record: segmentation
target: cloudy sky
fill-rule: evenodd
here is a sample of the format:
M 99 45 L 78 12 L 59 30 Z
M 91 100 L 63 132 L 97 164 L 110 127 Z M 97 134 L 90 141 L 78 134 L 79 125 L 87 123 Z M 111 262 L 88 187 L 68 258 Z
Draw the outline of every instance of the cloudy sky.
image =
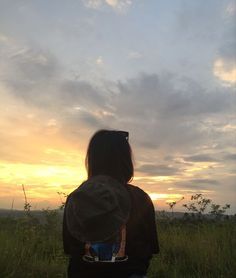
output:
M 180 199 L 183 195 L 187 200 L 192 194 L 201 193 L 220 204 L 231 203 L 231 212 L 236 212 L 236 91 L 236 1 L 230 0 L 101 0 L 0 0 L 0 207 L 10 208 L 14 202 L 14 208 L 22 208 L 24 200 L 21 185 L 25 185 L 27 196 L 33 208 L 56 207 L 60 205 L 60 197 L 57 192 L 68 193 L 79 185 L 86 177 L 84 158 L 89 139 L 94 132 L 101 128 L 128 130 L 135 160 L 135 178 L 132 182 L 148 192 L 159 209 L 168 208 L 166 202 Z

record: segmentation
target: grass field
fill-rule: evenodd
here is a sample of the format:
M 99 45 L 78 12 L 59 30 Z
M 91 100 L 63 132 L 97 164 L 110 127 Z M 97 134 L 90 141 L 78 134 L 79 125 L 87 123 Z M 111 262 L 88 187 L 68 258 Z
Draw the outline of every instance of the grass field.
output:
M 204 220 L 162 219 L 158 222 L 158 232 L 161 249 L 161 253 L 152 260 L 148 275 L 149 278 L 168 277 L 214 277 L 231 278 L 235 277 L 236 269 L 236 224 L 234 218 L 226 220 Z M 56 211 L 43 211 L 40 220 L 29 214 L 17 219 L 11 216 L 0 218 L 0 277 L 5 278 L 28 278 L 26 277 L 43 278 L 66 277 L 67 258 L 63 255 L 61 235 L 61 215 Z

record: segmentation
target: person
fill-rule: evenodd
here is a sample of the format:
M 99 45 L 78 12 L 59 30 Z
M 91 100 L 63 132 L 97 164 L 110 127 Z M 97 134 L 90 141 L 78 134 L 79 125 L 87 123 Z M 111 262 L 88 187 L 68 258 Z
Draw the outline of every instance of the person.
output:
M 132 157 L 132 151 L 128 139 L 128 132 L 112 130 L 99 130 L 92 137 L 88 146 L 86 158 L 86 166 L 88 174 L 88 180 L 69 195 L 65 205 L 63 221 L 63 238 L 64 252 L 69 255 L 68 278 L 136 278 L 146 277 L 150 261 L 153 255 L 159 253 L 159 247 L 155 219 L 155 212 L 153 204 L 148 194 L 138 187 L 128 183 L 132 180 L 134 171 Z M 100 242 L 108 237 L 109 232 L 115 234 L 125 228 L 125 237 L 123 247 L 125 253 L 121 257 L 121 261 L 116 261 L 115 257 L 112 263 L 106 261 L 96 262 L 91 262 L 84 258 L 92 258 L 92 256 L 86 256 L 85 252 L 88 241 Z

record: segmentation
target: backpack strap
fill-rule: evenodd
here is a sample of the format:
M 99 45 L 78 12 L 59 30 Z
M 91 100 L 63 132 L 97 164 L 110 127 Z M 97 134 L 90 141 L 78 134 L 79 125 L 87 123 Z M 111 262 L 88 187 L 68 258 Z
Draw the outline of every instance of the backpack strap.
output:
M 120 248 L 117 254 L 117 257 L 124 257 L 125 255 L 126 239 L 126 226 L 124 225 L 121 230 L 121 235 Z

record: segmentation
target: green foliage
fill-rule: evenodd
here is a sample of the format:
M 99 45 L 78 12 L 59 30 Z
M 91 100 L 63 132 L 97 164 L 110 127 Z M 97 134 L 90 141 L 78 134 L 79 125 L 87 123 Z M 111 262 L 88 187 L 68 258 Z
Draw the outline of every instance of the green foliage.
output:
M 167 277 L 197 277 L 234 277 L 233 274 L 236 269 L 236 221 L 233 217 L 222 221 L 207 219 L 203 221 L 191 221 L 184 219 L 178 219 L 168 218 L 163 212 L 163 217 L 160 221 L 161 213 L 157 215 L 158 227 L 158 233 L 160 244 L 160 254 L 154 257 L 149 268 L 148 278 Z M 61 226 L 62 216 L 60 210 L 44 210 L 38 219 L 35 217 L 15 219 L 11 217 L 0 218 L 0 244 L 1 248 L 0 259 L 0 269 L 1 277 L 6 278 L 23 278 L 33 277 L 42 278 L 47 277 L 52 278 L 61 277 L 66 278 L 67 259 L 63 253 L 61 233 Z
M 61 217 L 57 211 L 44 210 L 38 219 L 32 214 L 26 214 L 24 217 L 17 219 L 10 217 L 0 218 L 0 244 L 1 248 L 0 259 L 0 269 L 1 277 L 6 278 L 12 278 L 35 277 L 39 278 L 48 277 L 66 277 L 66 258 L 63 253 L 61 234 Z
M 208 213 L 212 215 L 213 217 L 218 219 L 223 217 L 223 216 L 228 209 L 230 209 L 230 204 L 226 204 L 223 206 L 213 203 L 211 199 L 205 198 L 204 198 L 203 194 L 196 194 L 191 196 L 191 202 L 190 202 L 187 204 L 183 204 L 183 208 L 184 207 L 191 213 L 191 217 L 192 219 L 196 218 L 196 214 L 198 219 L 201 218 L 203 218 L 203 215 L 207 210 L 210 204 L 210 210 Z M 186 218 L 190 219 L 189 218 L 189 216 L 186 212 L 185 217 Z M 224 217 L 227 218 L 227 217 L 228 216 Z
M 230 204 L 225 204 L 225 206 L 218 205 L 213 203 L 211 206 L 211 210 L 210 213 L 215 216 L 215 217 L 220 218 L 224 215 L 227 210 L 230 209 Z
M 211 199 L 205 198 L 204 198 L 203 194 L 196 194 L 191 196 L 191 202 L 188 204 L 184 204 L 183 206 L 190 212 L 194 213 L 198 213 L 200 217 L 203 213 L 204 213 L 211 202 L 212 202 Z
M 187 214 L 181 219 L 170 217 L 163 211 L 157 213 L 158 233 L 160 245 L 160 253 L 152 259 L 148 274 L 148 278 L 203 278 L 211 278 L 220 277 L 229 278 L 233 277 L 236 272 L 236 217 L 220 218 L 231 206 L 227 204 L 222 207 L 211 202 L 211 200 L 203 197 L 201 193 L 191 197 L 191 203 L 183 205 L 194 214 Z M 63 252 L 62 243 L 62 210 L 65 203 L 61 200 L 62 204 L 58 210 L 43 210 L 38 217 L 30 209 L 31 207 L 27 200 L 24 186 L 22 186 L 25 198 L 24 216 L 17 219 L 12 216 L 4 217 L 0 218 L 0 270 L 1 278 L 28 278 L 32 277 L 43 278 L 66 278 L 67 259 Z M 211 209 L 210 214 L 214 216 L 214 219 L 204 218 L 199 218 L 208 207 L 211 203 Z M 172 213 L 176 203 L 171 205 Z M 59 196 L 66 197 L 62 193 L 58 192 Z
M 173 218 L 174 214 L 174 208 L 177 203 L 181 202 L 184 198 L 183 196 L 182 198 L 177 201 L 169 202 L 166 203 L 168 204 L 170 211 L 171 209 L 172 215 Z
M 29 213 L 31 208 L 31 206 L 29 202 L 28 203 L 25 189 L 24 184 L 22 184 L 22 188 L 24 195 L 25 202 L 24 203 L 24 211 L 27 213 Z
M 60 210 L 63 210 L 65 206 L 65 201 L 68 196 L 68 195 L 63 192 L 57 192 L 58 196 L 59 194 L 60 199 L 60 203 L 61 203 L 59 207 Z
M 236 272 L 236 226 L 235 220 L 217 221 L 208 220 L 191 222 L 175 219 L 175 221 L 162 221 L 158 226 L 158 232 L 160 244 L 160 254 L 154 257 L 150 266 L 148 278 L 175 278 L 188 278 L 213 278 L 220 277 L 229 278 L 233 277 Z

